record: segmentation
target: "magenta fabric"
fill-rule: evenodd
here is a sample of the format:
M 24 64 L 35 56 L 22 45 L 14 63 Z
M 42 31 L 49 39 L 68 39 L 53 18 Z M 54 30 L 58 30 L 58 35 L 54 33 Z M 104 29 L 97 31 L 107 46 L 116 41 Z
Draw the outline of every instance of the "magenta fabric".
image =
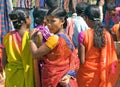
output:
M 83 31 L 79 33 L 78 38 L 78 44 L 83 44 L 84 32 Z
M 115 24 L 119 22 L 120 18 L 120 7 L 116 7 L 116 15 L 114 16 L 109 16 L 109 14 L 107 12 L 105 16 L 106 22 L 108 20 L 112 20 Z

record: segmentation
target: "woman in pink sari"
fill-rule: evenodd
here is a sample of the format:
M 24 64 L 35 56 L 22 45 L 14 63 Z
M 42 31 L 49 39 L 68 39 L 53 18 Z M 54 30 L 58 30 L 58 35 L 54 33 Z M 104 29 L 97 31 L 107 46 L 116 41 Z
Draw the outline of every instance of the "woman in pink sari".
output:
M 77 54 L 73 45 L 66 34 L 65 33 L 63 27 L 63 25 L 65 21 L 64 19 L 66 15 L 65 9 L 57 7 L 59 8 L 56 8 L 49 10 L 47 18 L 47 25 L 51 33 L 54 33 L 44 42 L 46 43 L 42 44 L 38 49 L 37 47 L 33 40 L 36 34 L 39 30 L 40 29 L 35 29 L 31 31 L 30 38 L 31 36 L 30 45 L 31 51 L 33 56 L 36 58 L 42 59 L 43 60 L 42 73 L 42 87 L 59 87 L 63 86 L 68 87 L 77 87 L 76 77 L 76 73 L 79 67 L 79 60 L 77 56 Z

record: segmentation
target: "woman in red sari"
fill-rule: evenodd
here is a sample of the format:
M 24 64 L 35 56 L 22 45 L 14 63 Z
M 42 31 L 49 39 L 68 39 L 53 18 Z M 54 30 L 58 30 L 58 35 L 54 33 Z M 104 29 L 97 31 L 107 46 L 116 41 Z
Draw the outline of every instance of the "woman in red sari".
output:
M 94 5 L 91 5 L 87 7 L 85 11 L 86 19 L 85 19 L 87 23 L 90 28 L 90 29 L 87 30 L 83 32 L 80 32 L 78 38 L 79 43 L 78 54 L 80 58 L 81 62 L 81 65 L 79 70 L 77 74 L 77 79 L 79 87 L 114 87 L 116 82 L 118 78 L 118 62 L 116 53 L 114 45 L 114 42 L 109 32 L 104 29 L 103 28 L 102 23 L 100 21 L 100 12 L 99 7 Z
M 47 21 L 47 25 L 51 33 L 53 33 L 46 41 L 45 43 L 38 48 L 37 47 L 33 40 L 36 34 L 39 30 L 40 29 L 35 29 L 31 31 L 30 38 L 31 36 L 30 45 L 31 51 L 34 58 L 38 58 L 43 60 L 42 73 L 42 87 L 59 87 L 63 86 L 68 87 L 78 87 L 77 84 L 76 77 L 76 73 L 79 67 L 79 60 L 75 51 L 75 49 L 73 45 L 70 40 L 69 40 L 67 35 L 65 33 L 63 27 L 63 25 L 65 21 L 64 19 L 66 14 L 65 10 L 62 8 L 58 8 L 60 7 L 52 9 L 48 12 Z

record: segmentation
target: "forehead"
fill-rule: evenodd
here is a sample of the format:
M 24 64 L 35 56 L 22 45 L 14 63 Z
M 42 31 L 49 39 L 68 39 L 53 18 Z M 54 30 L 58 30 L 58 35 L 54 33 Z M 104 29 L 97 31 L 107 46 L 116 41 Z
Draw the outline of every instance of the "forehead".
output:
M 46 19 L 49 20 L 58 20 L 60 18 L 53 16 L 47 16 Z

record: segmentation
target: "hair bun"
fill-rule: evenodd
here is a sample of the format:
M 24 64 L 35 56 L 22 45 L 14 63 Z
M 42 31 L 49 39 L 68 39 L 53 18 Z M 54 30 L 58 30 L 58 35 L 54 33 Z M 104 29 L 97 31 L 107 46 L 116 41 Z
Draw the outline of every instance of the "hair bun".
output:
M 12 13 L 13 14 L 9 14 L 9 16 L 12 22 L 14 22 L 18 21 L 18 19 L 17 15 Z

